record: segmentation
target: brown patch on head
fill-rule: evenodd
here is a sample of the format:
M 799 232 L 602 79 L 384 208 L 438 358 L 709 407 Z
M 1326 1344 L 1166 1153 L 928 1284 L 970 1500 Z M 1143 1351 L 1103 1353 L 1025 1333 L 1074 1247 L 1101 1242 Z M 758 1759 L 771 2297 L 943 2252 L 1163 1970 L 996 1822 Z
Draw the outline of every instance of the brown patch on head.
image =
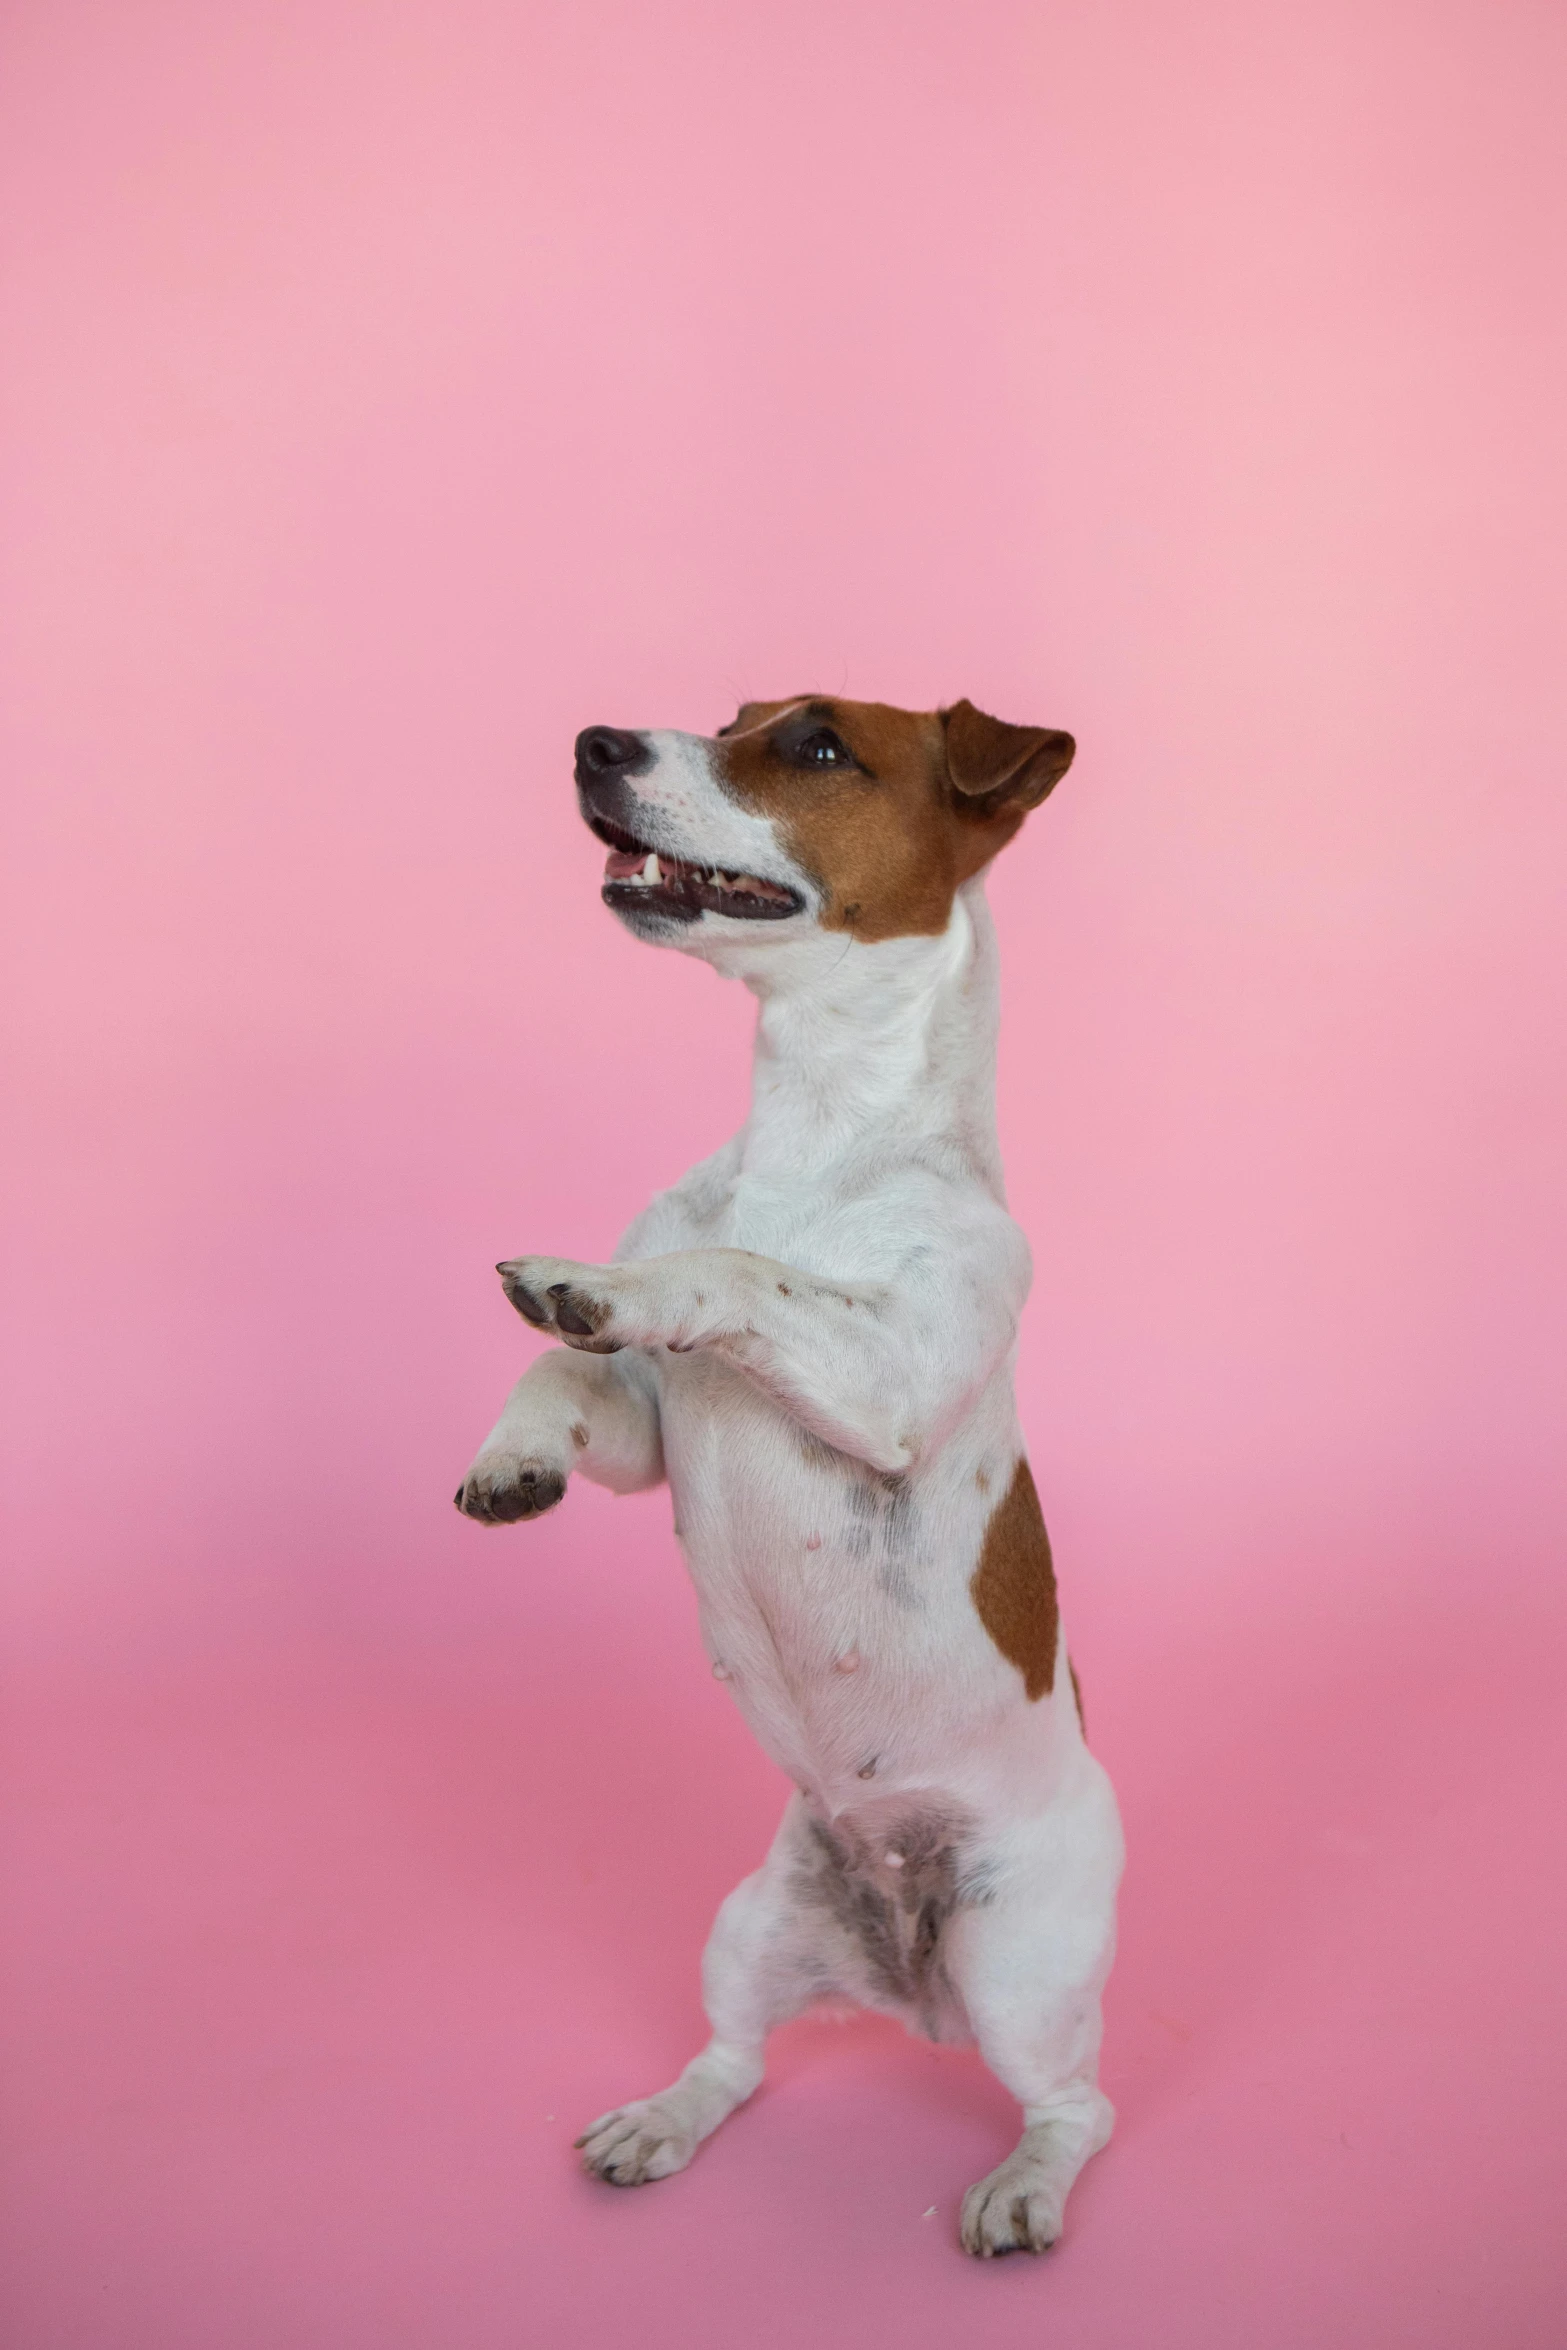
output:
M 1027 1698 L 1034 1701 L 1052 1690 L 1058 1627 L 1056 1589 L 1049 1543 L 1028 1461 L 1020 1456 L 1008 1491 L 991 1516 L 969 1589 L 981 1621 L 998 1650 L 1022 1672 Z
M 943 712 L 908 712 L 885 705 L 814 696 L 773 703 L 747 703 L 720 736 L 715 768 L 721 787 L 749 812 L 774 820 L 790 852 L 823 892 L 821 923 L 867 942 L 946 929 L 955 892 L 1004 846 L 1069 765 L 1075 747 L 1070 736 L 1053 730 L 1007 725 L 961 701 Z

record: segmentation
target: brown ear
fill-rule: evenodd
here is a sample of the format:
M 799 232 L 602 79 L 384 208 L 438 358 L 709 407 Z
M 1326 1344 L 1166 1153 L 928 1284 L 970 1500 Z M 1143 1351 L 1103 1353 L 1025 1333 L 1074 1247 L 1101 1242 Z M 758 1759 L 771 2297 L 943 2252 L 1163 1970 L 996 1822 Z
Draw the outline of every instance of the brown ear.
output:
M 715 739 L 720 739 L 742 729 L 752 720 L 753 714 L 758 713 L 764 709 L 766 705 L 753 701 L 749 701 L 741 705 L 733 719 L 715 729 Z
M 939 713 L 945 732 L 948 775 L 961 804 L 977 815 L 1025 810 L 1039 804 L 1070 765 L 1076 748 L 1073 737 L 1061 731 L 1009 724 L 984 714 L 965 699 Z

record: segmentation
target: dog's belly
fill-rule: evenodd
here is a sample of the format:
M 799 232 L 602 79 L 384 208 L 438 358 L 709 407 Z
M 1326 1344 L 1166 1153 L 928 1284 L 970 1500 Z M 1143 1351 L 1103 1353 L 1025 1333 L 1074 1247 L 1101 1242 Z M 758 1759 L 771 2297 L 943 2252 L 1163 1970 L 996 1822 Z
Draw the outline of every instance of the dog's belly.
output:
M 736 1370 L 695 1354 L 659 1365 L 660 1407 L 676 1527 L 695 1584 L 709 1653 L 761 1743 L 823 1815 L 834 1817 L 904 1792 L 942 1790 L 967 1805 L 995 1780 L 1034 1775 L 1045 1709 L 1027 1705 L 1019 1676 L 990 1643 L 968 1589 L 996 1496 L 1004 1491 L 1017 1443 L 1009 1383 L 1000 1378 L 936 1458 L 903 1477 L 886 1476 L 817 1441 Z

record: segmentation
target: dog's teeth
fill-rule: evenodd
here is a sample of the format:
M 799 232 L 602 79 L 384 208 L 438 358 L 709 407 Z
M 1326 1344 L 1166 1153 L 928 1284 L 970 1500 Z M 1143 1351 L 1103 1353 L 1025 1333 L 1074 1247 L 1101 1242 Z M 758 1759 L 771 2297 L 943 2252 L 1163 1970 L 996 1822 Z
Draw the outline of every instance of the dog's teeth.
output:
M 643 882 L 656 885 L 662 878 L 661 868 L 657 854 L 654 852 L 649 854 L 642 869 L 640 877 Z

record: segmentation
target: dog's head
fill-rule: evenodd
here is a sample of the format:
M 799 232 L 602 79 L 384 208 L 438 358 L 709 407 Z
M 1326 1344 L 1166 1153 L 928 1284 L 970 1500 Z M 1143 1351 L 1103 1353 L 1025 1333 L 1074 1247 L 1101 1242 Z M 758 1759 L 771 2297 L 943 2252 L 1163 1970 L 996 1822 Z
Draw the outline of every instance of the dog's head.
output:
M 1006 724 L 961 701 L 943 711 L 921 713 L 820 695 L 748 704 L 715 736 L 591 727 L 576 740 L 576 780 L 583 817 L 609 848 L 602 896 L 639 936 L 703 951 L 743 937 L 828 930 L 869 942 L 946 930 L 956 890 L 989 862 L 1064 773 L 1075 751 L 1072 737 L 1059 731 Z

